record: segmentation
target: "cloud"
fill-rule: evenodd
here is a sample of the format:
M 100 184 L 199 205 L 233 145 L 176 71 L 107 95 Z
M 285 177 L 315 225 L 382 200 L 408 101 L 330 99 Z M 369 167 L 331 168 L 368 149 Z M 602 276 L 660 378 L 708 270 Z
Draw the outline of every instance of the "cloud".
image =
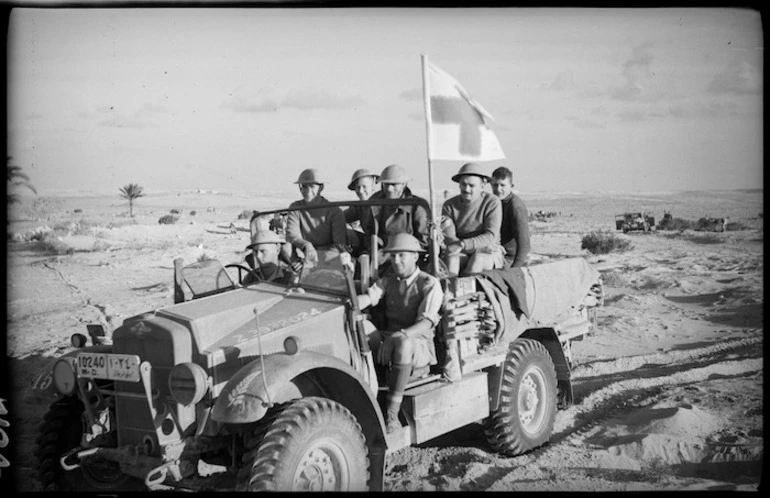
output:
M 650 67 L 653 61 L 652 49 L 653 43 L 647 43 L 636 47 L 633 49 L 631 58 L 624 63 L 622 74 L 626 81 L 623 85 L 610 89 L 610 96 L 615 99 L 628 101 L 643 100 L 658 100 L 659 96 L 655 87 L 654 76 L 653 72 Z
M 668 110 L 670 116 L 681 119 L 704 118 L 710 118 L 728 116 L 738 116 L 742 115 L 737 105 L 733 102 L 713 102 L 706 104 L 699 102 L 690 102 L 670 106 Z
M 282 103 L 282 107 L 304 110 L 324 109 L 325 110 L 342 110 L 355 109 L 364 103 L 362 99 L 356 96 L 342 96 L 336 95 L 320 90 L 290 93 Z
M 560 91 L 573 90 L 577 88 L 574 82 L 574 77 L 572 71 L 569 70 L 558 73 L 554 79 L 547 88 L 553 91 Z
M 637 110 L 627 110 L 619 113 L 618 112 L 618 116 L 622 122 L 642 122 L 648 120 L 649 117 L 647 113 Z
M 762 77 L 757 68 L 747 61 L 739 60 L 733 60 L 728 65 L 721 73 L 717 74 L 709 84 L 707 88 L 711 93 L 724 94 L 730 93 L 738 95 L 755 94 L 761 94 L 763 90 Z
M 263 98 L 255 102 L 246 101 L 242 96 L 232 96 L 231 98 L 222 103 L 221 107 L 235 112 L 250 113 L 264 113 L 277 111 L 279 107 L 279 103 L 269 98 Z
M 399 94 L 399 98 L 409 101 L 422 101 L 423 97 L 422 88 L 412 88 L 404 91 Z
M 605 126 L 595 121 L 590 120 L 575 116 L 568 116 L 566 119 L 571 122 L 572 122 L 575 127 L 585 129 L 590 129 L 605 128 Z
M 260 91 L 257 96 L 250 96 L 240 90 L 232 94 L 220 106 L 235 112 L 256 113 L 276 112 L 280 109 L 315 110 L 354 110 L 365 102 L 357 96 L 341 96 L 321 90 L 303 91 L 294 91 L 283 97 L 276 95 L 274 91 Z
M 145 103 L 138 109 L 128 112 L 118 109 L 113 106 L 100 106 L 96 108 L 97 114 L 108 116 L 98 121 L 98 125 L 106 127 L 117 128 L 131 128 L 135 129 L 152 128 L 157 126 L 152 121 L 152 117 L 155 115 L 168 112 L 168 109 L 164 106 L 152 103 Z

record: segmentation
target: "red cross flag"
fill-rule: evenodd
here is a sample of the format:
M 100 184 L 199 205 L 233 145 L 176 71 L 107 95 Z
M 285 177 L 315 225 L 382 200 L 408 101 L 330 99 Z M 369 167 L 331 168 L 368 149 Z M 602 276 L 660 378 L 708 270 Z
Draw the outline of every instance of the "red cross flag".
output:
M 503 159 L 505 155 L 496 136 L 487 123 L 493 120 L 492 116 L 477 102 L 473 99 L 453 77 L 441 69 L 427 61 L 427 71 L 425 75 L 424 96 L 426 100 L 426 113 L 428 129 L 428 160 L 446 160 L 485 161 Z

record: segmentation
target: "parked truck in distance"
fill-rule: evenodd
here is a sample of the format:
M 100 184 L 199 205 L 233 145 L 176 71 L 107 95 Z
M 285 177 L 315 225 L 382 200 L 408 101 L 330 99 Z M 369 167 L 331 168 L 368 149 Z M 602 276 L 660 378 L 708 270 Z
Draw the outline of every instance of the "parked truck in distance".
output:
M 655 218 L 650 212 L 629 212 L 615 215 L 615 222 L 616 230 L 621 230 L 625 233 L 632 231 L 643 231 L 647 232 L 651 230 L 655 227 Z

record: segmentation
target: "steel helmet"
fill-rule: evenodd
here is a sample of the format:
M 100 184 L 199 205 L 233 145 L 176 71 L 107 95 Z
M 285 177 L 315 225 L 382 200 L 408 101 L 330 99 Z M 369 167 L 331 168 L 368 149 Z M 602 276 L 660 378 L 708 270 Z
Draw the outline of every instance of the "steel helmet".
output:
M 384 184 L 391 183 L 406 183 L 411 180 L 408 176 L 405 170 L 401 166 L 393 164 L 386 167 L 382 172 L 380 176 L 380 182 Z
M 371 172 L 367 169 L 363 168 L 355 171 L 352 176 L 351 180 L 348 186 L 348 190 L 355 190 L 355 182 L 360 178 L 369 176 L 373 177 L 376 183 L 379 179 L 379 175 Z
M 460 177 L 466 175 L 473 175 L 478 176 L 488 181 L 492 181 L 491 180 L 490 176 L 485 172 L 481 165 L 474 163 L 467 163 L 461 167 L 458 173 L 450 178 L 455 182 L 459 182 Z
M 276 244 L 285 243 L 285 238 L 271 230 L 267 229 L 265 230 L 258 230 L 252 235 L 251 242 L 245 249 L 252 249 L 261 244 L 268 244 L 272 243 Z
M 413 235 L 403 232 L 394 235 L 389 238 L 388 245 L 383 250 L 383 252 L 426 252 L 420 245 L 419 241 Z
M 299 177 L 295 184 L 323 184 L 324 182 L 318 170 L 314 168 L 309 168 L 304 170 L 300 173 Z

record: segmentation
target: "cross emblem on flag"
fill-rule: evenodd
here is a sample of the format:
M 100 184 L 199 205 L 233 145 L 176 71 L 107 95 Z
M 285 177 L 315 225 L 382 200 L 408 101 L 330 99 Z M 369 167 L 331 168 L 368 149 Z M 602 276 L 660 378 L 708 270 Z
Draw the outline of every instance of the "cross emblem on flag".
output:
M 492 120 L 491 116 L 479 103 L 472 99 L 469 95 L 454 78 L 433 64 L 428 63 L 427 94 L 430 104 L 430 118 L 428 123 L 429 135 L 429 159 L 481 161 L 503 159 L 505 156 L 496 136 L 487 124 L 487 120 Z

